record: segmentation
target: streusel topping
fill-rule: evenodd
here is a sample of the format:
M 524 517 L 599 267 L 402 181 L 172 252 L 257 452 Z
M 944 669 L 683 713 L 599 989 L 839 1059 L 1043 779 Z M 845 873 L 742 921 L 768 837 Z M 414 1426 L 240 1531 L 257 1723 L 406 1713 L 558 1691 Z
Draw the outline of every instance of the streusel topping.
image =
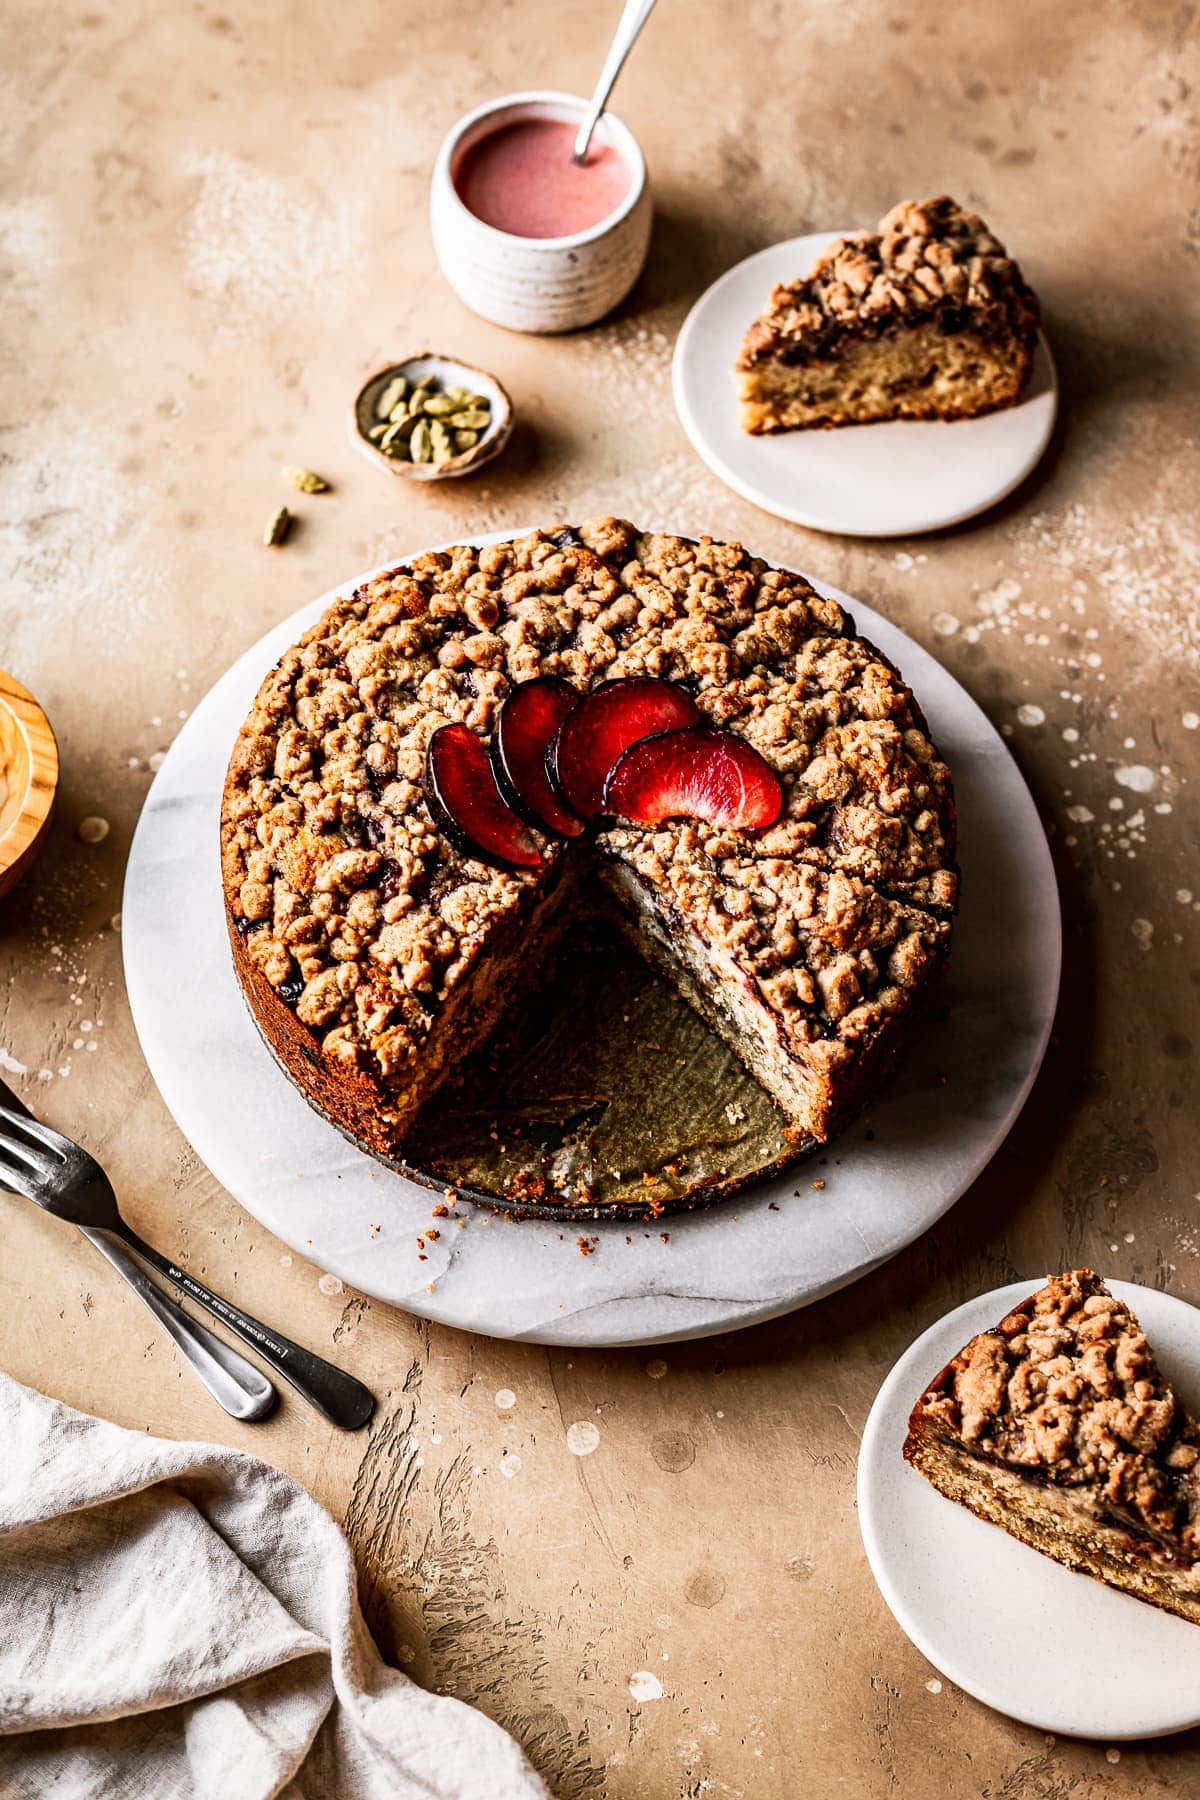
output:
M 844 338 L 876 335 L 897 325 L 936 321 L 942 331 L 1009 329 L 1022 339 L 1031 338 L 1038 321 L 1037 301 L 1016 264 L 981 220 L 945 195 L 922 202 L 902 202 L 884 217 L 877 232 L 838 239 L 819 257 L 808 278 L 776 286 L 764 313 L 748 331 L 737 366 L 744 370 L 770 358 L 795 363 L 823 353 L 833 354 Z
M 601 847 L 624 858 L 665 903 L 676 919 L 746 972 L 793 1038 L 808 1045 L 822 1042 L 827 1067 L 846 1063 L 855 1042 L 866 1037 L 901 1007 L 947 953 L 950 926 L 898 903 L 843 870 L 829 871 L 791 856 L 747 855 L 739 833 L 723 835 L 687 822 L 652 832 L 621 826 L 606 834 Z
M 978 1335 L 950 1365 L 943 1385 L 927 1394 L 922 1412 L 934 1427 L 987 1457 L 1041 1472 L 1057 1486 L 1095 1485 L 1109 1504 L 1132 1515 L 1153 1535 L 1180 1541 L 1191 1559 L 1199 1555 L 1197 1465 L 1200 1461 L 1200 1433 L 1157 1368 L 1142 1329 L 1126 1305 L 1110 1293 L 1095 1272 L 1087 1268 L 1052 1278 L 1027 1307 L 1010 1314 L 995 1331 Z
M 744 919 L 747 898 L 757 923 L 742 952 L 763 991 L 812 995 L 813 1035 L 848 1041 L 868 1023 L 861 1006 L 887 1009 L 944 927 L 886 901 L 863 884 L 876 883 L 934 907 L 954 904 L 952 784 L 907 686 L 880 655 L 856 637 L 844 612 L 797 575 L 771 568 L 736 544 L 644 533 L 611 517 L 491 546 L 431 553 L 379 576 L 333 606 L 267 676 L 233 754 L 223 810 L 224 890 L 251 959 L 333 1058 L 393 1080 L 418 1056 L 432 1023 L 499 929 L 526 914 L 569 850 L 547 841 L 545 871 L 500 870 L 464 856 L 443 837 L 425 805 L 422 783 L 428 740 L 441 725 L 461 720 L 487 740 L 511 686 L 536 674 L 560 674 L 584 690 L 605 679 L 647 673 L 685 683 L 708 718 L 748 737 L 782 775 L 787 799 L 779 824 L 756 838 L 711 827 L 619 828 L 601 841 L 649 869 L 691 917 Z

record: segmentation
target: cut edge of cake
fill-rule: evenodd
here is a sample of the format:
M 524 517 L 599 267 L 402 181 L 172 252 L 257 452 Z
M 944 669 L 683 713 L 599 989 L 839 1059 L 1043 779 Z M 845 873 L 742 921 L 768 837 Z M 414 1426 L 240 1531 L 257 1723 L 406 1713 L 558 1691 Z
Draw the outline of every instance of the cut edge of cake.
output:
M 752 434 L 866 423 L 898 418 L 948 420 L 975 416 L 1015 404 L 1028 382 L 1036 349 L 1039 303 L 1014 261 L 980 218 L 943 195 L 921 202 L 903 201 L 885 216 L 876 232 L 839 238 L 820 255 L 807 277 L 775 287 L 766 308 L 746 334 L 736 366 L 742 428 Z
M 1084 1268 L 1053 1277 L 988 1331 L 977 1334 L 931 1382 L 913 1408 L 902 1455 L 943 1495 L 1068 1568 L 1188 1620 L 1200 1624 L 1200 1427 L 1161 1374 L 1137 1318 L 1092 1269 Z

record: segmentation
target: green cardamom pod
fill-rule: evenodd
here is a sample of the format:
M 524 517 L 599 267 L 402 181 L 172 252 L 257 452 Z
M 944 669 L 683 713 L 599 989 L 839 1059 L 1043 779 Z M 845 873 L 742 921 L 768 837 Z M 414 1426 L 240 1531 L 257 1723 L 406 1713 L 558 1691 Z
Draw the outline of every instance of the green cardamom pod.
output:
M 404 376 L 396 376 L 385 385 L 376 403 L 376 418 L 388 420 L 393 409 L 407 394 L 408 384 Z
M 429 425 L 423 417 L 417 423 L 409 441 L 409 449 L 411 458 L 414 463 L 422 463 L 430 460 L 432 445 Z
M 328 491 L 330 485 L 322 476 L 311 470 L 298 466 L 288 466 L 283 471 L 284 478 L 298 491 L 311 494 L 316 494 Z
M 288 536 L 292 523 L 292 516 L 286 506 L 280 506 L 270 517 L 263 531 L 262 543 L 268 547 L 282 545 Z

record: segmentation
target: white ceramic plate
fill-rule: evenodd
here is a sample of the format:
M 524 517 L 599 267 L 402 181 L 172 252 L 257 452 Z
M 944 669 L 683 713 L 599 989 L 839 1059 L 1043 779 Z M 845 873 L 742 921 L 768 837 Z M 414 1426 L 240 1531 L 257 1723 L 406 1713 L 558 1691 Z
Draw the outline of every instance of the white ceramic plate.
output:
M 921 533 L 953 525 L 978 514 L 1011 493 L 1036 465 L 1049 442 L 1057 411 L 1057 377 L 1045 335 L 1040 335 L 1030 386 L 1019 405 L 975 419 L 944 422 L 894 421 L 863 426 L 752 436 L 739 427 L 733 366 L 746 330 L 762 310 L 774 285 L 806 275 L 820 251 L 840 233 L 815 233 L 758 252 L 727 272 L 699 298 L 679 333 L 674 354 L 673 385 L 678 415 L 694 448 L 713 471 L 736 492 L 775 515 L 813 529 L 854 536 L 883 537 Z
M 1016 1118 L 1040 1064 L 1055 1008 L 1061 945 L 1058 900 L 1049 853 L 1031 797 L 1000 737 L 975 703 L 931 655 L 872 610 L 847 601 L 861 628 L 910 678 L 956 778 L 965 892 L 948 983 L 946 1016 L 931 1021 L 876 1105 L 831 1148 L 825 1167 L 812 1163 L 731 1202 L 665 1221 L 664 1232 L 616 1223 L 587 1225 L 598 1247 L 583 1258 L 571 1228 L 536 1219 L 518 1223 L 463 1205 L 466 1228 L 445 1228 L 418 1261 L 417 1234 L 430 1224 L 435 1195 L 375 1164 L 323 1121 L 279 1070 L 258 1037 L 231 969 L 216 854 L 220 793 L 230 749 L 265 671 L 343 589 L 312 601 L 249 649 L 200 703 L 178 736 L 150 791 L 131 850 L 123 905 L 125 970 L 133 1018 L 152 1074 L 183 1133 L 214 1174 L 252 1214 L 286 1242 L 365 1292 L 424 1316 L 494 1336 L 595 1346 L 703 1336 L 764 1320 L 816 1300 L 872 1268 L 928 1229 L 982 1171 Z
M 1111 1741 L 1159 1736 L 1200 1724 L 1200 1628 L 1053 1562 L 943 1496 L 901 1458 L 908 1416 L 924 1388 L 976 1333 L 990 1328 L 1044 1283 L 1041 1275 L 979 1296 L 942 1318 L 914 1343 L 888 1375 L 868 1417 L 859 1457 L 858 1504 L 863 1543 L 885 1601 L 910 1640 L 937 1669 L 975 1698 L 1041 1731 Z M 1108 1285 L 1136 1313 L 1168 1377 L 1193 1404 L 1200 1395 L 1200 1311 L 1181 1300 L 1135 1284 L 1113 1281 Z

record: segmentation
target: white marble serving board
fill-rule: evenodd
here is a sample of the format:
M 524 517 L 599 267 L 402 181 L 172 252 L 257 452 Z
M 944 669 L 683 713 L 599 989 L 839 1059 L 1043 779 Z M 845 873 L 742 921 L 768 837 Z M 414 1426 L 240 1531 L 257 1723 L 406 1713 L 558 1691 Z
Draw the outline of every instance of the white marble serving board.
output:
M 871 1269 L 927 1230 L 982 1171 L 1015 1120 L 1041 1063 L 1055 1009 L 1061 954 L 1060 914 L 1050 856 L 1033 801 L 1002 740 L 969 695 L 930 654 L 878 614 L 821 583 L 813 584 L 849 605 L 861 631 L 902 669 L 924 707 L 935 740 L 953 768 L 959 805 L 964 892 L 943 1017 L 930 1023 L 877 1104 L 818 1161 L 708 1211 L 668 1218 L 661 1230 L 622 1223 L 586 1225 L 599 1242 L 583 1257 L 571 1227 L 537 1220 L 515 1222 L 460 1203 L 466 1226 L 447 1225 L 419 1262 L 417 1240 L 438 1196 L 376 1164 L 325 1123 L 274 1064 L 245 1008 L 230 962 L 219 877 L 219 798 L 231 746 L 266 670 L 335 597 L 369 577 L 362 575 L 297 611 L 246 652 L 200 702 L 173 745 L 147 798 L 131 850 L 123 906 L 124 963 L 132 1014 L 149 1067 L 180 1129 L 209 1168 L 250 1213 L 292 1247 L 368 1294 L 444 1323 L 503 1338 L 597 1346 L 699 1337 L 759 1322 L 821 1298 Z

